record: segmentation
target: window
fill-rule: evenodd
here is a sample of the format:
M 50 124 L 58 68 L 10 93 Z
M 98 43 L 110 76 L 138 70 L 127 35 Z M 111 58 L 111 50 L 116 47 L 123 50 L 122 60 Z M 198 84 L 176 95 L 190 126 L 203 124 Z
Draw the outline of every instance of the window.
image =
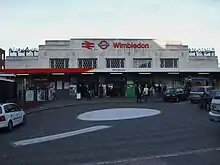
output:
M 191 92 L 204 92 L 205 91 L 204 87 L 193 87 L 191 90 Z
M 13 105 L 14 104 L 9 104 L 4 106 L 5 112 L 6 113 L 10 113 L 15 111 Z
M 106 67 L 109 68 L 124 68 L 125 66 L 124 65 L 125 59 L 106 59 Z
M 165 92 L 166 94 L 169 93 L 176 93 L 176 88 L 168 88 Z
M 161 68 L 178 68 L 178 59 L 160 59 L 160 64 Z
M 59 58 L 57 59 L 50 59 L 50 68 L 69 68 L 69 59 L 68 59 L 64 58 L 66 59 L 62 58 L 64 59 Z
M 183 89 L 179 88 L 176 90 L 176 93 L 180 94 L 184 92 Z
M 15 111 L 21 111 L 21 109 L 18 105 L 14 104 L 13 103 L 13 107 Z
M 152 59 L 133 59 L 133 67 L 136 68 L 151 68 L 152 66 Z
M 0 105 L 0 114 L 2 114 L 2 107 Z
M 78 59 L 78 67 L 81 68 L 97 68 L 97 59 Z

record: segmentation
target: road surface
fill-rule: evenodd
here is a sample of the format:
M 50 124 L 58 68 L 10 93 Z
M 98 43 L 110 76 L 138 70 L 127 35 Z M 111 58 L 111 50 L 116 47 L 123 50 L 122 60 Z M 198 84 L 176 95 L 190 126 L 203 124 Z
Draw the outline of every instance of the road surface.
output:
M 220 165 L 220 125 L 212 123 L 208 119 L 208 113 L 200 110 L 194 105 L 187 102 L 173 103 L 162 103 L 143 103 L 139 104 L 135 103 L 104 103 L 88 105 L 83 105 L 53 110 L 32 114 L 28 116 L 28 124 L 14 129 L 10 134 L 4 131 L 0 131 L 0 164 L 5 165 L 56 165 L 89 164 L 136 164 L 140 165 L 144 164 L 151 165 Z M 152 116 L 126 120 L 106 121 L 84 121 L 77 118 L 80 114 L 97 110 L 108 109 L 111 108 L 145 108 L 158 110 L 162 113 Z

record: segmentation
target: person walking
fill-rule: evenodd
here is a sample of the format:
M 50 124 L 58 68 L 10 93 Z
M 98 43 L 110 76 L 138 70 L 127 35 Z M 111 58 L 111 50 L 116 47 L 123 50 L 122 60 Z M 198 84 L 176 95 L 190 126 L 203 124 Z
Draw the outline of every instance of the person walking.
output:
M 144 99 L 145 102 L 147 102 L 149 93 L 149 89 L 147 84 L 146 84 L 143 91 Z
M 136 92 L 136 96 L 137 100 L 136 101 L 141 103 L 142 101 L 142 90 L 141 85 L 137 85 Z

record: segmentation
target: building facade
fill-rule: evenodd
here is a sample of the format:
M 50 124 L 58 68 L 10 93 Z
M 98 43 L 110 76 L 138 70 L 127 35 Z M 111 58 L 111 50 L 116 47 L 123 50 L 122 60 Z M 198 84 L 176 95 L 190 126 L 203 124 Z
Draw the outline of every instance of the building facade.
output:
M 166 44 L 165 47 L 160 46 L 155 40 L 149 39 L 110 39 L 106 40 L 100 39 L 71 39 L 69 40 L 46 41 L 44 45 L 39 45 L 39 52 L 31 50 L 25 55 L 25 51 L 17 53 L 16 51 L 10 53 L 6 60 L 6 68 L 78 68 L 95 68 L 94 72 L 113 72 L 118 70 L 114 68 L 122 68 L 118 71 L 131 72 L 140 72 L 145 71 L 154 72 L 175 71 L 177 72 L 187 70 L 195 71 L 209 69 L 218 69 L 218 61 L 216 56 L 212 53 L 203 54 L 197 51 L 197 55 L 191 51 L 189 49 L 187 45 L 177 44 Z
M 214 49 L 189 49 L 189 47 L 180 43 L 168 43 L 164 46 L 159 45 L 156 40 L 150 39 L 97 39 L 81 39 L 59 40 L 47 40 L 44 45 L 39 45 L 38 49 L 21 49 L 9 50 L 9 56 L 6 57 L 6 68 L 1 72 L 17 74 L 16 81 L 23 85 L 17 88 L 23 91 L 36 89 L 42 93 L 48 93 L 47 89 L 53 86 L 57 91 L 57 97 L 64 98 L 68 97 L 73 94 L 75 89 L 81 89 L 80 92 L 83 93 L 84 87 L 89 85 L 95 96 L 99 96 L 99 87 L 103 84 L 105 89 L 111 86 L 114 90 L 108 95 L 117 96 L 124 96 L 126 92 L 132 94 L 136 82 L 143 84 L 153 84 L 176 85 L 180 85 L 184 83 L 184 79 L 191 77 L 207 77 L 216 82 L 219 70 L 218 65 L 218 60 L 216 55 Z M 32 97 L 24 93 L 22 94 L 34 100 L 38 97 L 32 94 Z M 49 94 L 44 94 L 40 100 L 44 100 L 42 98 L 49 97 Z

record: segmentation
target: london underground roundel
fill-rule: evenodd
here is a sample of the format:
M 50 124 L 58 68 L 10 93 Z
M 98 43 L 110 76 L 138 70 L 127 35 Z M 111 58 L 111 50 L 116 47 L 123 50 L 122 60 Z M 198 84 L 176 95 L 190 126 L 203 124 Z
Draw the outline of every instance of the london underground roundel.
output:
M 101 42 L 97 45 L 102 49 L 107 49 L 109 47 L 109 43 L 107 41 L 104 40 L 100 41 Z

